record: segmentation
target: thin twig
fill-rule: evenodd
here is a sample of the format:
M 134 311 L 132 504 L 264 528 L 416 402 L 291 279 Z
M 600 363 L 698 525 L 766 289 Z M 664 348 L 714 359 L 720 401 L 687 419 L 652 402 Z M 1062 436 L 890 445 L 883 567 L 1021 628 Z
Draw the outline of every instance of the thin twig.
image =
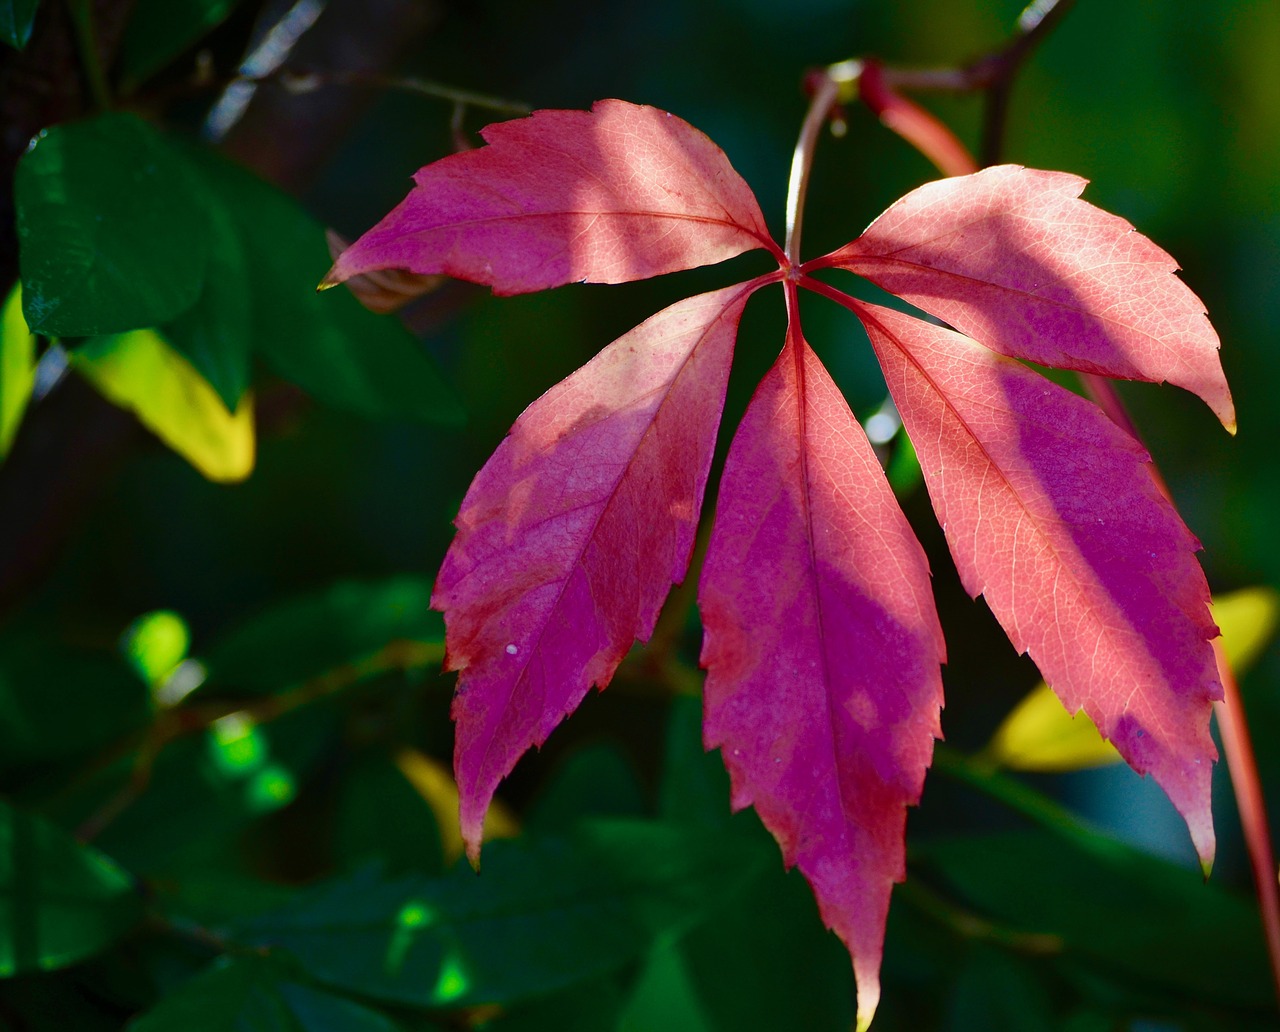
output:
M 984 166 L 995 164 L 1000 160 L 1006 126 L 1010 95 L 1016 75 L 1029 55 L 1074 5 L 1075 0 L 1036 0 L 1022 12 L 1018 22 L 1019 31 L 998 57 L 990 83 L 985 87 L 986 99 L 979 156 Z
M 531 112 L 530 105 L 520 102 L 458 88 L 436 81 L 410 76 L 394 76 L 365 71 L 327 72 L 305 71 L 287 68 L 281 68 L 260 77 L 237 75 L 233 81 L 260 84 L 275 81 L 290 92 L 304 93 L 331 87 L 368 88 L 399 92 L 447 101 L 455 105 L 482 108 L 508 114 L 522 115 Z
M 398 639 L 359 661 L 343 664 L 285 691 L 256 699 L 246 704 L 238 700 L 191 704 L 163 713 L 145 732 L 133 764 L 129 780 L 107 799 L 78 826 L 76 836 L 81 842 L 89 842 L 100 834 L 143 795 L 149 786 L 156 762 L 165 747 L 181 738 L 207 730 L 220 720 L 236 713 L 254 726 L 269 723 L 301 707 L 379 674 L 394 670 L 409 670 L 439 664 L 443 658 L 443 647 L 438 644 Z
M 920 912 L 954 933 L 964 938 L 993 943 L 1016 952 L 1037 956 L 1061 954 L 1066 944 L 1060 935 L 1024 932 L 998 924 L 962 908 L 913 877 L 897 888 L 898 897 L 912 905 Z
M 1008 104 L 1014 81 L 1022 65 L 1032 52 L 1055 27 L 1074 5 L 1075 0 L 1037 0 L 1023 11 L 1018 20 L 1018 30 L 1000 49 L 959 68 L 914 69 L 877 66 L 883 88 L 889 91 L 982 93 L 986 96 L 980 153 L 983 166 L 999 162 L 1007 118 Z M 840 99 L 849 102 L 857 96 L 859 79 L 873 62 L 855 59 L 830 66 L 827 74 L 841 86 Z
M 528 103 L 466 90 L 432 80 L 411 76 L 397 76 L 365 71 L 326 71 L 288 66 L 283 66 L 261 74 L 236 73 L 222 76 L 210 75 L 198 69 L 193 77 L 181 84 L 181 93 L 222 92 L 235 85 L 257 86 L 275 85 L 291 94 L 302 95 L 329 88 L 370 89 L 404 93 L 447 102 L 460 109 L 479 108 L 517 116 L 531 113 L 532 107 Z

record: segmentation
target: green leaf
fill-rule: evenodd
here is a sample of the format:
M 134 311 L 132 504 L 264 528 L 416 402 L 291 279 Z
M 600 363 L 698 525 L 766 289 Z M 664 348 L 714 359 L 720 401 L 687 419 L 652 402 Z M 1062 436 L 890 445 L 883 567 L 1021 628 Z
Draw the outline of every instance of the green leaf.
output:
M 241 0 L 137 0 L 122 43 L 120 59 L 122 87 L 127 93 L 166 65 L 226 19 Z
M 144 790 L 116 815 L 96 839 L 100 846 L 138 874 L 189 870 L 211 846 L 227 840 L 255 820 L 289 805 L 336 733 L 337 715 L 333 704 L 315 703 L 265 724 L 255 724 L 243 713 L 230 714 L 200 734 L 181 738 L 161 750 Z M 88 784 L 59 796 L 45 810 L 63 826 L 75 827 L 103 812 L 129 786 L 133 773 L 132 756 L 98 773 Z
M 623 985 L 628 979 L 628 971 L 577 983 L 567 988 L 514 1005 L 503 1007 L 500 1013 L 476 1026 L 481 1032 L 595 1032 L 618 1029 L 620 1011 L 625 1001 Z
M 388 1017 L 357 1002 L 292 981 L 283 969 L 262 958 L 248 956 L 222 959 L 166 997 L 157 1007 L 130 1023 L 128 1032 L 396 1032 L 398 1025 Z
M 441 873 L 444 866 L 443 844 L 435 812 L 391 758 L 381 753 L 360 757 L 342 782 L 337 802 L 335 841 L 336 858 L 341 866 L 352 870 L 379 861 L 390 876 L 414 873 L 434 875 Z
M 229 410 L 235 411 L 250 380 L 250 355 L 253 342 L 251 301 L 252 285 L 246 256 L 236 225 L 217 195 L 207 188 L 198 174 L 192 174 L 191 181 L 199 188 L 196 193 L 208 221 L 208 262 L 203 288 L 195 304 L 162 327 L 163 336 L 175 349 L 185 356 L 214 389 Z
M 1061 937 L 1064 958 L 1085 959 L 1128 978 L 1163 987 L 1163 992 L 1250 1007 L 1274 1006 L 1274 990 L 1271 984 L 1261 926 L 1254 906 L 1211 883 L 1205 885 L 1198 871 L 1181 868 L 1107 839 L 1092 840 L 1033 831 L 968 837 L 931 842 L 917 848 L 919 864 L 957 893 L 964 905 L 1016 930 Z
M 774 856 L 775 866 L 761 873 L 679 945 L 694 984 L 698 987 L 701 1003 L 716 1028 L 773 1028 L 850 1029 L 854 1026 L 853 979 L 848 953 L 824 926 L 809 886 L 797 872 L 784 872 Z M 741 979 L 742 971 L 753 971 L 751 979 Z
M 276 910 L 293 902 L 300 892 L 296 888 L 232 874 L 219 870 L 202 870 L 182 874 L 174 879 L 159 879 L 152 886 L 157 905 L 176 924 L 209 927 Z
M 29 41 L 36 13 L 41 0 L 0 0 L 0 40 L 19 50 L 23 49 Z
M 668 720 L 665 756 L 659 791 L 659 812 L 663 817 L 681 823 L 704 826 L 727 825 L 731 819 L 729 778 L 719 754 L 705 751 L 702 742 L 702 705 L 699 697 L 681 695 L 673 699 Z
M 614 745 L 602 743 L 580 749 L 570 754 L 549 779 L 546 788 L 535 800 L 525 818 L 524 826 L 527 833 L 546 834 L 570 831 L 577 822 L 590 817 L 640 817 L 644 812 L 642 793 L 635 772 L 625 757 Z
M 162 683 L 186 657 L 190 642 L 190 632 L 186 623 L 179 614 L 169 610 L 157 610 L 138 617 L 122 635 L 120 644 L 122 653 L 147 685 L 153 688 Z
M 132 928 L 141 915 L 141 904 L 128 875 L 100 852 L 81 845 L 63 831 L 34 816 L 14 809 L 0 800 L 0 975 L 61 968 L 97 953 Z
M 773 858 L 769 851 L 738 840 L 647 822 L 616 822 L 582 824 L 571 838 L 490 843 L 480 876 L 462 865 L 444 878 L 385 881 L 372 872 L 324 885 L 293 907 L 240 924 L 229 933 L 242 946 L 286 950 L 313 981 L 378 999 L 426 1007 L 451 1007 L 480 1003 L 506 1003 L 542 994 L 605 974 L 639 958 L 657 939 L 674 937 L 688 930 Z
M 206 148 L 189 148 L 186 153 L 207 186 L 216 193 L 238 229 L 251 281 L 254 348 L 282 377 L 295 383 L 322 402 L 375 418 L 407 417 L 445 423 L 461 422 L 461 409 L 420 346 L 395 319 L 371 314 L 344 290 L 317 295 L 315 287 L 331 264 L 322 228 L 288 196 Z
M 199 297 L 205 272 L 208 220 L 193 199 L 187 167 L 148 124 L 129 114 L 106 114 L 87 121 L 60 125 L 43 131 L 18 164 L 15 187 L 24 312 L 32 332 L 62 336 L 82 336 L 129 331 L 163 322 L 191 307 Z
M 141 726 L 151 714 L 147 690 L 114 651 L 96 651 L 68 645 L 65 641 L 16 630 L 0 638 L 0 778 L 17 786 L 29 782 L 32 769 L 77 757 Z
M 701 1011 L 716 1029 L 759 1028 L 850 1029 L 853 1024 L 853 977 L 847 953 L 822 924 L 812 892 L 798 872 L 787 872 L 776 862 L 769 864 L 674 947 L 681 954 L 679 963 L 696 987 Z M 672 701 L 660 795 L 660 813 L 669 818 L 694 827 L 715 828 L 728 840 L 744 833 L 775 857 L 773 841 L 752 811 L 731 815 L 729 781 L 719 754 L 703 750 L 700 699 L 681 696 Z M 663 963 L 677 964 L 672 958 L 657 958 Z M 752 971 L 751 978 L 741 978 L 742 971 Z
M 169 995 L 154 1009 L 129 1024 L 129 1032 L 233 1032 L 300 1032 L 285 1002 L 275 990 L 275 973 L 265 962 L 252 957 L 222 960 Z
M 21 286 L 16 284 L 0 311 L 0 460 L 7 456 L 31 396 L 35 383 L 36 361 L 36 340 L 29 330 L 22 313 Z
M 292 1012 L 303 1032 L 395 1032 L 400 1027 L 387 1016 L 348 998 L 296 983 L 281 983 L 278 991 Z
M 659 944 L 649 955 L 618 1023 L 618 1032 L 645 1032 L 652 1029 L 661 1029 L 665 1032 L 714 1032 L 717 1027 L 706 1014 L 698 994 L 696 985 L 679 946 L 674 944 Z
M 1054 1032 L 1057 1023 L 1051 998 L 1045 984 L 1027 960 L 981 943 L 972 943 L 951 989 L 945 1032 L 988 1032 L 994 1028 L 1014 1032 Z
M 210 684 L 225 692 L 229 690 L 254 694 L 281 690 L 342 667 L 357 666 L 372 674 L 391 667 L 397 661 L 408 660 L 414 665 L 440 661 L 443 654 L 443 626 L 441 617 L 430 609 L 431 583 L 419 578 L 405 577 L 373 582 L 341 582 L 320 593 L 287 601 L 249 620 L 220 640 L 209 651 Z M 412 644 L 403 656 L 384 655 L 386 648 L 399 641 Z
M 137 330 L 128 333 L 97 338 L 70 352 L 70 364 L 109 400 L 135 413 L 139 420 L 208 479 L 221 482 L 243 481 L 253 470 L 256 447 L 252 400 L 245 398 L 235 412 L 228 410 L 220 397 L 192 365 L 153 330 Z

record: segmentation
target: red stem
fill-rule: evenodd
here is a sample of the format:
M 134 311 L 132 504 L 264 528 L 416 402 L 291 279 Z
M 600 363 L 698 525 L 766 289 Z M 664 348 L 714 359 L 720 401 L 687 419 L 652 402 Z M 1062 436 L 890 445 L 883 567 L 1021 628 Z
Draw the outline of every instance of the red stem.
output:
M 1262 790 L 1242 698 L 1225 650 L 1219 638 L 1213 642 L 1219 675 L 1224 688 L 1224 699 L 1213 704 L 1236 799 L 1242 829 L 1249 854 L 1277 995 L 1280 999 L 1280 887 Z
M 1219 638 L 1212 642 L 1224 696 L 1214 707 L 1244 837 L 1250 860 L 1278 1001 L 1280 997 L 1280 888 L 1265 803 L 1242 698 L 1228 658 Z M 1111 381 L 1093 374 L 1080 374 L 1088 395 L 1118 425 L 1141 444 L 1143 440 Z M 1158 489 L 1172 505 L 1174 499 L 1153 460 L 1148 467 Z
M 879 62 L 867 58 L 858 79 L 861 100 L 880 118 L 881 123 L 902 137 L 935 165 L 944 176 L 960 176 L 978 171 L 979 165 L 965 147 L 946 125 L 926 110 L 892 89 Z

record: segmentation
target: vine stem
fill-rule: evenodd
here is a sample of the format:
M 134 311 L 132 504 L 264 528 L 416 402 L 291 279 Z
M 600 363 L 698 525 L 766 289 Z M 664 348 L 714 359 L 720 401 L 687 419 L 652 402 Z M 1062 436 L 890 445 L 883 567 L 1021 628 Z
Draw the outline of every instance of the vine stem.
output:
M 822 72 L 812 77 L 813 92 L 809 108 L 803 123 L 793 156 L 787 192 L 785 251 L 786 258 L 792 270 L 799 268 L 800 260 L 799 255 L 804 205 L 815 151 L 819 135 L 838 96 L 839 86 L 829 74 Z
M 444 83 L 412 76 L 396 76 L 360 71 L 334 71 L 320 72 L 284 67 L 259 75 L 238 74 L 216 84 L 224 87 L 237 83 L 259 85 L 274 83 L 294 94 L 303 94 L 329 87 L 366 88 L 403 93 L 451 102 L 456 110 L 474 107 L 514 116 L 527 115 L 533 110 L 529 104 L 458 88 Z

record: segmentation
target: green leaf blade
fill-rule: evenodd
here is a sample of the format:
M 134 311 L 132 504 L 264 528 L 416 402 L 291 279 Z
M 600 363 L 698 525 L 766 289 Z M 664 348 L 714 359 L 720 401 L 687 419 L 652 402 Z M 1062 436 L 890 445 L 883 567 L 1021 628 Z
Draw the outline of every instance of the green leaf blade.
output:
M 411 418 L 456 426 L 463 419 L 458 403 L 420 347 L 395 319 L 367 312 L 346 290 L 316 294 L 316 286 L 330 264 L 323 229 L 288 196 L 206 148 L 191 148 L 186 153 L 204 183 L 214 194 L 235 225 L 245 255 L 250 283 L 253 347 L 280 376 L 296 384 L 319 401 L 372 418 Z
M 0 802 L 0 976 L 61 968 L 98 953 L 130 929 L 141 916 L 141 900 L 134 891 L 129 875 L 104 855 L 79 843 L 51 824 Z
M 610 821 L 581 826 L 572 838 L 492 843 L 479 878 L 463 865 L 441 879 L 406 878 L 389 883 L 371 871 L 323 887 L 288 908 L 244 922 L 231 936 L 241 946 L 284 950 L 317 983 L 384 1001 L 428 1008 L 449 1008 L 479 1003 L 509 1003 L 538 996 L 618 969 L 642 956 L 653 943 L 683 934 L 771 859 L 767 851 L 742 842 L 642 821 Z
M 40 0 L 0 0 L 0 40 L 18 50 L 24 49 L 29 41 Z
M 168 64 L 203 36 L 225 21 L 239 4 L 241 0 L 137 0 L 122 45 L 120 58 L 122 85 L 127 93 Z
M 32 332 L 60 336 L 85 336 L 144 328 L 175 317 L 197 302 L 205 273 L 208 229 L 204 215 L 192 201 L 186 169 L 155 130 L 133 115 L 107 114 L 87 121 L 60 125 L 42 132 L 18 164 L 15 186 L 24 313 Z

